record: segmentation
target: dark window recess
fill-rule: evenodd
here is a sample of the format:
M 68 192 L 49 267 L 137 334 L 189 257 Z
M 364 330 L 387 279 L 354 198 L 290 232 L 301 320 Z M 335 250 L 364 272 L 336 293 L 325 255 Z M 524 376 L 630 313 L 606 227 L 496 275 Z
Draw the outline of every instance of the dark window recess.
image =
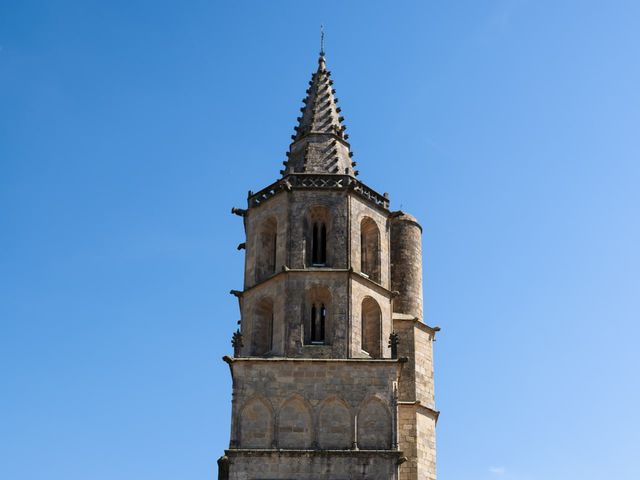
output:
M 314 303 L 311 308 L 311 332 L 310 339 L 312 344 L 323 344 L 325 337 L 326 309 L 324 304 L 320 304 L 318 305 Z
M 323 223 L 317 222 L 313 224 L 312 235 L 312 265 L 326 265 L 326 225 Z
M 274 274 L 276 270 L 276 266 L 277 246 L 277 233 L 273 233 L 273 238 L 272 245 L 273 243 L 272 249 L 273 247 L 272 254 L 271 263 L 272 267 L 272 271 Z
M 269 351 L 273 350 L 273 333 L 274 319 L 274 315 L 272 311 L 269 321 L 269 322 L 268 349 Z

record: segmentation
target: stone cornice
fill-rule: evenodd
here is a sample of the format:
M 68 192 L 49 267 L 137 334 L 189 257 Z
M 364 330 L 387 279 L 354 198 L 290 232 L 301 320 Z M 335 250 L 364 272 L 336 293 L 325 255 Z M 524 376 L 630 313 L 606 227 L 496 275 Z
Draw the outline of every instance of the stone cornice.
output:
M 357 272 L 350 268 L 351 276 L 361 280 L 368 284 L 373 289 L 377 290 L 390 298 L 394 297 L 395 293 L 378 283 L 373 280 L 369 277 L 364 275 L 360 272 Z
M 229 449 L 225 450 L 225 455 L 249 455 L 258 456 L 279 455 L 302 456 L 308 455 L 319 456 L 378 456 L 401 457 L 404 453 L 400 450 L 337 450 L 287 449 Z
M 320 267 L 313 267 L 302 269 L 293 269 L 286 266 L 283 266 L 282 270 L 253 285 L 249 286 L 244 291 L 231 290 L 231 293 L 236 296 L 240 297 L 248 292 L 272 281 L 273 279 L 290 274 L 306 274 L 311 273 L 316 274 L 339 273 L 344 273 L 349 274 L 350 277 L 359 279 L 366 283 L 372 288 L 385 295 L 391 298 L 395 293 L 359 272 L 355 271 L 351 268 L 346 269 L 342 268 Z
M 406 359 L 402 358 L 396 359 L 387 358 L 383 359 L 357 358 L 315 358 L 293 357 L 233 357 L 225 355 L 222 360 L 231 365 L 231 364 L 237 362 L 268 363 L 288 362 L 305 363 L 324 363 L 377 364 L 389 364 L 389 365 L 406 363 Z
M 292 173 L 275 182 L 255 193 L 249 191 L 248 200 L 248 209 L 257 207 L 276 195 L 284 191 L 301 190 L 328 190 L 352 192 L 363 199 L 373 207 L 382 210 L 384 213 L 389 214 L 389 199 L 387 195 L 382 195 L 350 175 L 339 174 Z

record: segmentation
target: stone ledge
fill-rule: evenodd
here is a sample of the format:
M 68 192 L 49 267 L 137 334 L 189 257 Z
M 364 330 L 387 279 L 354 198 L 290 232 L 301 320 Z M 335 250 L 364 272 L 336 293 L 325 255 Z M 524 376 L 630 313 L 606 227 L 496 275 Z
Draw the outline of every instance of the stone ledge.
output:
M 246 455 L 251 456 L 273 456 L 271 455 L 286 456 L 354 456 L 399 457 L 403 457 L 403 451 L 399 450 L 316 450 L 308 449 L 304 450 L 294 449 L 227 449 L 224 453 L 228 456 Z
M 370 288 L 377 290 L 390 297 L 393 296 L 393 292 L 387 288 L 371 279 L 361 273 L 349 268 L 317 267 L 310 267 L 302 269 L 294 268 L 283 266 L 281 270 L 269 276 L 254 284 L 249 286 L 244 291 L 231 290 L 230 293 L 240 298 L 246 293 L 263 285 L 281 276 L 285 276 L 291 274 L 307 274 L 311 273 L 315 274 L 338 273 L 348 274 L 352 278 L 357 278 L 368 284 Z
M 354 194 L 363 199 L 372 206 L 389 214 L 389 198 L 384 194 L 380 194 L 373 189 L 349 174 L 305 173 L 299 173 L 290 173 L 257 192 L 249 192 L 248 199 L 248 209 L 255 208 L 263 205 L 270 199 L 283 192 L 289 192 L 293 190 L 322 190 L 343 191 Z
M 381 359 L 359 358 L 313 358 L 291 357 L 233 357 L 226 355 L 222 359 L 229 364 L 236 362 L 257 362 L 261 363 L 278 362 L 321 363 L 356 363 L 365 364 L 369 363 L 378 364 L 385 364 L 406 363 L 406 358 L 392 359 Z

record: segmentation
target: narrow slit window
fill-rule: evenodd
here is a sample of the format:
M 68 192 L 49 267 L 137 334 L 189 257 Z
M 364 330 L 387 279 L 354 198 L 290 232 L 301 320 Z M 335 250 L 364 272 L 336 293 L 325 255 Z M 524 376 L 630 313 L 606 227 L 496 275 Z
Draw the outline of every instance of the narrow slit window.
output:
M 313 226 L 312 243 L 312 263 L 314 264 L 318 263 L 318 239 L 319 235 L 318 230 L 318 224 L 314 222 Z
M 314 223 L 312 231 L 312 265 L 326 265 L 326 225 L 323 223 Z
M 268 350 L 271 351 L 273 350 L 273 340 L 274 330 L 273 332 L 274 324 L 274 314 L 272 310 L 269 323 L 268 335 L 269 333 L 268 346 Z
M 276 267 L 277 247 L 277 233 L 274 233 L 273 236 L 272 241 L 273 245 L 272 258 L 272 272 L 275 273 L 276 271 Z
M 317 317 L 316 315 L 317 313 L 315 304 L 313 304 L 311 310 L 311 342 L 316 342 L 317 340 L 316 336 L 317 326 Z
M 324 304 L 317 305 L 314 303 L 311 308 L 311 320 L 310 324 L 311 328 L 311 332 L 310 339 L 312 344 L 323 344 L 324 342 L 325 335 L 326 313 L 326 309 Z
M 326 309 L 324 305 L 325 304 L 323 304 L 320 309 L 320 341 L 324 343 L 325 333 L 326 313 Z
M 326 227 L 324 223 L 322 223 L 320 229 L 320 237 L 319 244 L 320 250 L 319 254 L 320 258 L 320 263 L 324 265 L 326 264 Z
M 367 275 L 367 277 L 369 273 L 368 264 L 369 253 L 368 253 L 366 237 L 365 235 L 361 235 L 361 272 Z

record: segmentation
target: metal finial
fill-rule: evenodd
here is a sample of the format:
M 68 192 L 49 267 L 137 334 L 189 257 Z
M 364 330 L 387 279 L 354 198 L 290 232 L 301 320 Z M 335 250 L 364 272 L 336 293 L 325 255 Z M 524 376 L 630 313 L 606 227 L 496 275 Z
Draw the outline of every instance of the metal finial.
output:
M 324 56 L 324 28 L 322 24 L 321 23 L 320 30 L 320 55 L 323 56 Z

